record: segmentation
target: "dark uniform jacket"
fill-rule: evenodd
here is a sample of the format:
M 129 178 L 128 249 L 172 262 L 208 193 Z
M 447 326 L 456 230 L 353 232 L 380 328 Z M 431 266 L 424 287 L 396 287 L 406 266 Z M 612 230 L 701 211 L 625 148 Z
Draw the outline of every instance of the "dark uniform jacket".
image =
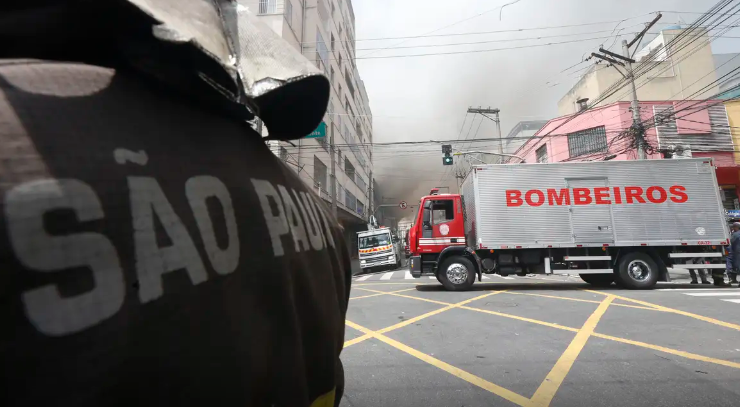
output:
M 736 231 L 731 233 L 729 256 L 731 259 L 732 267 L 735 271 L 740 270 L 740 231 Z
M 134 75 L 89 65 L 53 62 L 0 61 L 0 316 L 5 328 L 0 331 L 0 357 L 3 373 L 2 406 L 164 406 L 187 405 L 220 406 L 331 406 L 342 397 L 343 375 L 339 357 L 343 342 L 350 276 L 349 258 L 340 230 L 325 203 L 273 154 L 248 124 L 223 117 L 147 84 Z

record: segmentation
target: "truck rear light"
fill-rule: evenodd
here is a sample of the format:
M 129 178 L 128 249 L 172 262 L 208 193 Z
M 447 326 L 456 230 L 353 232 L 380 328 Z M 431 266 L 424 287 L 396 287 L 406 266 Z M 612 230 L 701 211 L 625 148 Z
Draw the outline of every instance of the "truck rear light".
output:
M 647 244 L 645 243 L 641 243 L 641 246 L 647 246 Z
M 546 246 L 549 248 L 550 248 L 554 247 L 551 245 Z
M 523 247 L 521 246 L 516 246 L 517 249 L 521 249 Z
M 609 247 L 609 244 L 603 244 L 603 247 Z
M 580 248 L 584 246 L 582 245 L 577 245 L 576 247 Z
M 681 243 L 681 245 L 686 246 L 689 244 L 687 243 Z
M 492 249 L 491 248 L 490 253 L 494 253 L 494 250 Z

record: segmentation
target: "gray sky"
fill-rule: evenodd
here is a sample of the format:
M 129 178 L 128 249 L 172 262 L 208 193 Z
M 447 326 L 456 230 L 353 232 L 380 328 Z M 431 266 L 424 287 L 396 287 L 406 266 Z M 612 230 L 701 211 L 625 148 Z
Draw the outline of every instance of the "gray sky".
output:
M 500 21 L 497 7 L 515 0 L 353 0 L 356 19 L 357 65 L 367 90 L 373 115 L 374 142 L 437 140 L 472 138 L 476 133 L 478 138 L 496 137 L 493 122 L 476 118 L 472 130 L 468 131 L 472 116 L 468 116 L 462 136 L 460 131 L 469 106 L 497 107 L 501 109 L 502 134 L 506 134 L 520 120 L 551 119 L 557 115 L 557 101 L 578 79 L 577 75 L 559 74 L 561 70 L 579 62 L 602 44 L 609 46 L 615 43 L 612 28 L 624 28 L 623 33 L 637 32 L 654 17 L 654 11 L 662 11 L 664 15 L 658 28 L 681 21 L 691 23 L 699 14 L 678 14 L 667 11 L 703 12 L 715 4 L 716 0 L 524 0 L 503 8 Z M 453 176 L 442 179 L 445 168 L 441 162 L 441 146 L 422 148 L 428 152 L 420 155 L 411 148 L 374 148 L 375 177 L 384 196 L 414 203 L 433 186 L 448 185 L 455 191 Z M 628 19 L 619 25 L 615 22 L 587 26 L 478 35 L 448 36 L 403 40 L 363 41 L 367 39 L 423 35 L 487 11 L 491 12 L 433 33 L 436 34 L 466 33 L 604 22 Z M 506 48 L 563 41 L 578 41 L 572 43 L 490 52 L 405 58 L 370 58 L 375 57 Z M 740 52 L 740 39 L 722 39 L 712 44 L 715 53 Z M 482 44 L 370 50 L 376 48 L 475 42 L 500 41 Z M 507 40 L 533 37 L 551 37 L 524 41 Z M 621 36 L 612 49 L 618 51 L 620 40 Z M 552 37 L 564 34 L 580 34 L 570 36 Z M 588 66 L 584 63 L 571 71 Z M 730 35 L 740 36 L 736 29 Z

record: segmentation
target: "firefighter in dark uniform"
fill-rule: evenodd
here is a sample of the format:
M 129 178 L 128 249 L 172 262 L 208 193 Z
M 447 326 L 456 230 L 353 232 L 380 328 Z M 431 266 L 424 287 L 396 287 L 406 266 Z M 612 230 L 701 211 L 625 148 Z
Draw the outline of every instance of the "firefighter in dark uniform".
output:
M 258 109 L 268 129 L 286 139 L 307 134 L 320 122 L 328 95 L 328 82 L 323 76 L 308 72 L 260 99 L 230 93 L 229 84 L 247 82 L 223 71 L 203 49 L 216 41 L 194 44 L 181 39 L 195 36 L 161 34 L 165 26 L 152 19 L 165 14 L 140 9 L 126 2 L 47 1 L 0 4 L 0 196 L 0 313 L 5 329 L 0 330 L 4 406 L 277 406 L 330 407 L 340 403 L 345 379 L 340 360 L 351 273 L 348 251 L 331 209 L 291 170 L 274 155 L 246 120 Z M 324 106 L 307 106 L 296 91 L 312 93 Z M 176 1 L 170 5 L 188 7 L 198 3 L 197 15 L 204 15 L 205 1 Z M 115 7 L 90 11 L 80 7 Z M 174 39 L 173 43 L 160 45 L 160 39 Z
M 737 275 L 740 270 L 740 222 L 734 222 L 731 226 L 731 234 L 728 260 L 728 274 L 730 278 L 730 284 L 737 281 Z M 740 285 L 738 285 L 739 289 Z

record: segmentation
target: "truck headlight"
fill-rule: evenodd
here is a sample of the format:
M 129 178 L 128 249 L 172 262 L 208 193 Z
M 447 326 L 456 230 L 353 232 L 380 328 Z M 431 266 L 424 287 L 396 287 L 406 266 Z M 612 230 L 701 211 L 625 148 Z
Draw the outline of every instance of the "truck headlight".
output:
M 394 260 L 395 258 L 395 256 L 393 255 L 389 256 L 388 257 L 389 260 Z
M 362 264 L 366 264 L 366 260 L 360 260 L 361 265 Z

